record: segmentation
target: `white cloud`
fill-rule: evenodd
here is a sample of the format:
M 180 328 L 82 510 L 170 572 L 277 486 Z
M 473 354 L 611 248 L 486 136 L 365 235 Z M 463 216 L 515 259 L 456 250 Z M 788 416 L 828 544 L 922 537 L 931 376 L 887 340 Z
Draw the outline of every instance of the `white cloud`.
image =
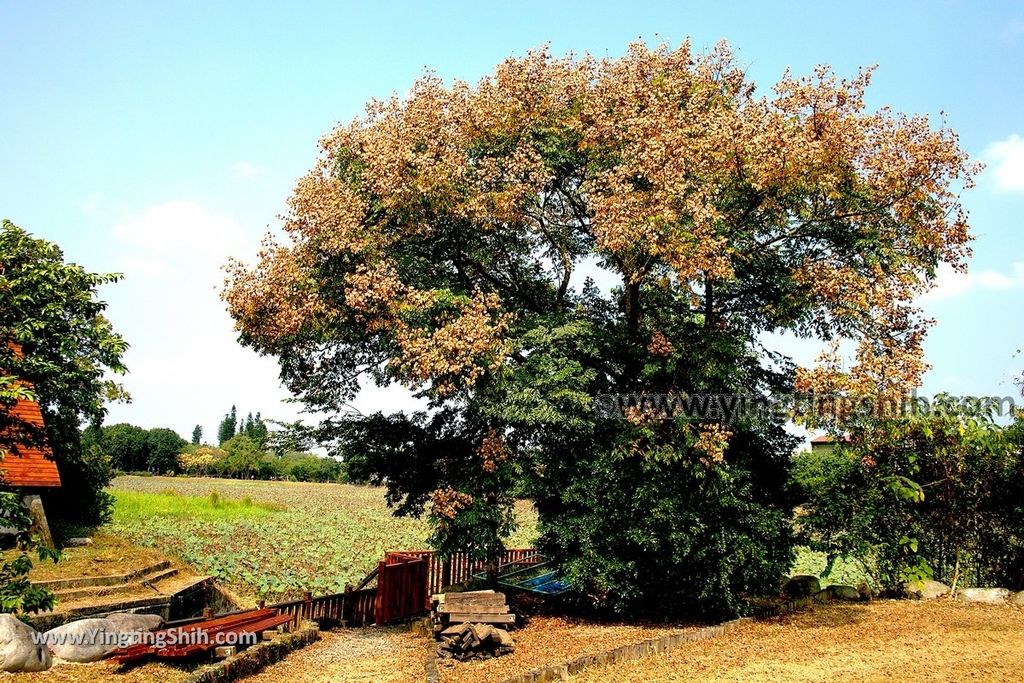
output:
M 984 155 L 990 166 L 990 171 L 998 189 L 1004 191 L 1024 191 L 1024 140 L 1018 134 L 1012 134 L 1007 138 L 989 145 Z
M 99 192 L 90 193 L 81 203 L 80 206 L 81 211 L 87 215 L 96 213 L 104 205 L 106 197 L 103 193 Z
M 1018 262 L 1013 265 L 1012 270 L 1009 274 L 989 269 L 964 273 L 956 271 L 949 265 L 944 263 L 939 266 L 936 279 L 935 286 L 918 300 L 922 303 L 929 303 L 950 299 L 976 289 L 995 291 L 1003 291 L 1024 286 L 1024 263 Z
M 196 423 L 202 424 L 208 438 L 215 437 L 216 421 L 235 403 L 243 413 L 260 411 L 269 418 L 295 419 L 297 408 L 284 402 L 288 393 L 278 384 L 276 363 L 271 358 L 262 358 L 237 343 L 233 323 L 218 295 L 223 278 L 221 267 L 230 256 L 248 257 L 255 251 L 258 235 L 249 236 L 233 217 L 211 212 L 193 201 L 181 200 L 153 205 L 127 217 L 112 228 L 118 268 L 125 273 L 125 280 L 104 290 L 113 324 L 132 345 L 124 359 L 131 373 L 123 381 L 133 397 L 133 404 L 112 406 L 108 422 L 127 421 L 146 427 L 169 426 L 187 437 Z
M 233 218 L 208 212 L 193 201 L 171 201 L 149 207 L 143 211 L 128 217 L 113 228 L 115 237 L 129 244 L 133 247 L 167 256 L 187 251 L 191 260 L 223 259 L 246 246 L 247 240 L 245 233 Z
M 236 176 L 248 179 L 260 176 L 267 172 L 267 167 L 243 160 L 235 162 L 231 167 Z
M 124 360 L 131 373 L 122 380 L 133 398 L 132 404 L 111 406 L 107 423 L 128 422 L 145 427 L 169 426 L 187 438 L 195 424 L 202 424 L 206 439 L 215 439 L 217 423 L 233 403 L 243 413 L 261 411 L 266 418 L 290 421 L 301 417 L 299 405 L 287 402 L 289 394 L 279 383 L 276 359 L 261 356 L 237 343 L 237 334 L 218 292 L 224 278 L 221 267 L 230 256 L 252 260 L 260 237 L 255 230 L 249 235 L 232 216 L 211 212 L 194 201 L 182 200 L 153 205 L 125 218 L 112 228 L 116 267 L 125 273 L 125 281 L 104 288 L 103 295 L 109 304 L 108 314 L 117 330 L 132 344 Z M 422 403 L 400 388 L 366 388 L 354 403 L 363 412 L 422 409 Z M 303 416 L 308 423 L 316 419 Z

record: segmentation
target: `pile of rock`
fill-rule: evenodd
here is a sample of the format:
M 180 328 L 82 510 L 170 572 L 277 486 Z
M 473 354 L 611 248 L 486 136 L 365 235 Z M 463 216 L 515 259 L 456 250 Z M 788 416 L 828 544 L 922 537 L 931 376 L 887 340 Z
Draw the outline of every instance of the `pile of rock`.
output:
M 448 627 L 439 633 L 441 640 L 437 650 L 439 657 L 455 659 L 459 661 L 478 659 L 486 659 L 510 653 L 515 649 L 512 637 L 506 630 L 486 624 L 462 623 Z
M 157 629 L 163 622 L 160 616 L 153 615 L 115 613 L 103 618 L 88 618 L 66 624 L 40 634 L 31 627 L 9 614 L 0 615 L 0 670 L 8 672 L 28 672 L 45 671 L 57 662 L 63 661 L 79 663 L 98 661 L 118 647 L 138 641 L 144 633 Z
M 914 599 L 931 600 L 952 597 L 960 602 L 995 605 L 1011 604 L 1020 607 L 1024 607 L 1024 591 L 1015 593 L 1006 588 L 998 587 L 981 587 L 959 588 L 953 596 L 951 587 L 938 581 L 925 580 L 916 582 L 909 582 L 905 585 L 904 589 L 907 596 Z

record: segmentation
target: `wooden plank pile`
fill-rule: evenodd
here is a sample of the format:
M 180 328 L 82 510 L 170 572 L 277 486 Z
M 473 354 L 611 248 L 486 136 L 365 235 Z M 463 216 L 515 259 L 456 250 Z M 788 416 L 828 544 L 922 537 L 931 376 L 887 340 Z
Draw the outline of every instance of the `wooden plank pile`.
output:
M 515 615 L 510 612 L 503 593 L 488 590 L 438 594 L 433 596 L 434 604 L 435 622 L 444 627 L 452 624 L 467 623 L 480 623 L 504 625 L 515 625 Z
M 438 646 L 438 655 L 442 658 L 450 658 L 462 661 L 474 659 L 486 659 L 510 653 L 515 649 L 512 637 L 506 630 L 486 624 L 462 623 L 448 627 L 440 632 L 441 642 Z
M 438 647 L 438 655 L 443 658 L 453 658 L 461 661 L 469 659 L 485 659 L 509 653 L 514 649 L 513 639 L 505 627 L 515 626 L 515 615 L 510 612 L 504 594 L 490 590 L 440 594 L 433 596 L 435 633 L 441 642 Z

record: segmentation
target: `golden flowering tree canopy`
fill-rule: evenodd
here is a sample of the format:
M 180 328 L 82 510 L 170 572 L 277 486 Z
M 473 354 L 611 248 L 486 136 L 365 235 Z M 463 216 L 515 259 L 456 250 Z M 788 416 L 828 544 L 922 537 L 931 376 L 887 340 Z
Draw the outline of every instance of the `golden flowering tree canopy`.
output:
M 349 378 L 363 368 L 441 397 L 468 388 L 524 351 L 517 336 L 525 317 L 574 307 L 573 276 L 593 263 L 613 272 L 623 283 L 617 304 L 638 345 L 662 353 L 673 343 L 662 331 L 643 328 L 646 301 L 655 289 L 709 324 L 754 331 L 789 329 L 803 335 L 851 337 L 860 343 L 856 367 L 840 381 L 873 392 L 881 383 L 914 384 L 922 372 L 921 341 L 926 325 L 913 300 L 930 285 L 940 261 L 961 269 L 968 251 L 968 225 L 956 194 L 976 172 L 950 130 L 935 126 L 926 118 L 865 107 L 871 69 L 845 81 L 823 66 L 806 78 L 785 74 L 768 94 L 759 94 L 724 43 L 706 54 L 634 44 L 621 59 L 557 57 L 542 49 L 503 63 L 475 86 L 426 75 L 403 97 L 369 104 L 366 115 L 326 135 L 315 168 L 298 182 L 285 223 L 289 244 L 267 244 L 255 266 L 232 263 L 225 298 L 246 342 L 295 366 L 315 346 Z M 837 385 L 838 375 L 826 367 L 799 376 L 806 387 Z
M 332 434 L 351 476 L 386 485 L 398 512 L 429 516 L 439 552 L 466 551 L 493 562 L 512 523 L 513 494 L 530 496 L 539 514 L 540 545 L 581 595 L 620 610 L 698 607 L 706 613 L 737 613 L 737 595 L 772 589 L 792 560 L 794 502 L 788 482 L 793 443 L 779 414 L 750 414 L 738 420 L 659 414 L 647 404 L 621 405 L 621 420 L 601 416 L 598 401 L 608 396 L 780 396 L 800 388 L 892 399 L 916 385 L 923 370 L 922 342 L 928 323 L 914 303 L 944 263 L 963 268 L 970 232 L 957 196 L 977 172 L 951 131 L 923 118 L 865 106 L 870 68 L 845 81 L 823 66 L 806 78 L 785 74 L 771 90 L 758 91 L 723 43 L 708 53 L 635 44 L 621 58 L 557 57 L 542 49 L 504 62 L 475 86 L 424 75 L 407 96 L 369 104 L 366 114 L 324 137 L 315 167 L 297 183 L 285 222 L 286 244 L 268 241 L 256 265 L 231 264 L 225 296 L 244 343 L 280 359 L 282 379 L 310 407 L 335 413 L 367 380 L 408 385 L 430 399 L 433 412 L 342 420 Z M 856 363 L 847 369 L 833 356 L 816 368 L 795 369 L 789 359 L 762 348 L 762 334 L 775 331 L 856 344 Z

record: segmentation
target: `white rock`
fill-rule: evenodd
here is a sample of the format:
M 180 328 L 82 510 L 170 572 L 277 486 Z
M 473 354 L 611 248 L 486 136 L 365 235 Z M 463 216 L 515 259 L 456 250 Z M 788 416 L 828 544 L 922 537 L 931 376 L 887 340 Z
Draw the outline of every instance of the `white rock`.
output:
M 957 596 L 959 600 L 966 602 L 984 604 L 1005 604 L 1011 598 L 1011 592 L 1005 588 L 966 588 L 958 591 Z
M 124 634 L 133 633 L 141 633 L 153 631 L 161 627 L 165 621 L 158 615 L 142 614 L 138 614 L 123 612 L 109 614 L 105 618 L 111 625 L 113 630 Z
M 52 666 L 52 657 L 41 636 L 31 627 L 9 614 L 0 614 L 0 669 L 7 672 L 32 672 L 45 671 Z
M 78 547 L 91 546 L 93 543 L 93 539 L 90 537 L 75 537 L 66 539 L 65 546 L 70 547 Z
M 72 662 L 83 663 L 98 661 L 114 650 L 121 644 L 118 640 L 118 632 L 111 622 L 105 619 L 89 618 L 62 625 L 48 631 L 43 635 L 51 652 L 60 659 Z

